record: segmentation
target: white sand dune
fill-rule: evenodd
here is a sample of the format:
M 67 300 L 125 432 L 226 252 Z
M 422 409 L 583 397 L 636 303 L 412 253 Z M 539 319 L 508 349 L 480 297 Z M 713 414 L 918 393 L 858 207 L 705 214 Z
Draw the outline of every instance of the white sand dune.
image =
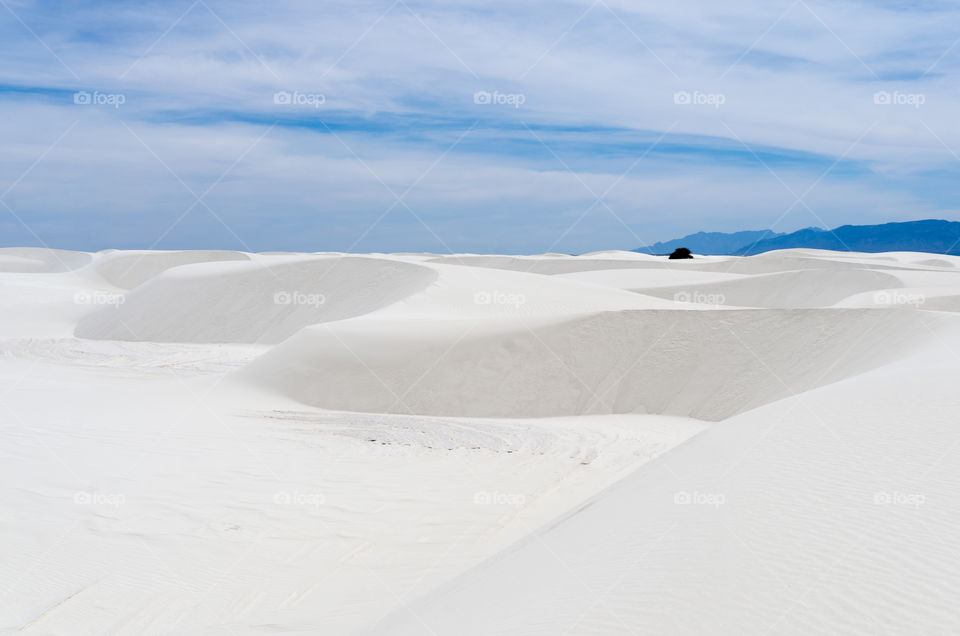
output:
M 307 325 L 357 316 L 397 301 L 429 285 L 436 278 L 433 270 L 404 262 L 362 257 L 307 257 L 260 259 L 249 262 L 208 262 L 172 267 L 129 292 L 123 303 L 115 307 L 104 307 L 80 321 L 75 332 L 78 337 L 97 339 L 167 342 L 250 343 L 274 344 L 283 340 Z
M 112 250 L 98 254 L 95 264 L 96 272 L 110 284 L 116 287 L 129 290 L 171 268 L 189 264 L 208 262 L 244 260 L 251 258 L 246 254 L 237 252 L 209 250 L 203 251 L 155 252 L 147 251 L 119 251 Z
M 960 402 L 955 391 L 960 344 L 954 335 L 923 348 L 903 363 L 797 395 L 724 421 L 485 563 L 385 619 L 371 634 L 593 634 L 949 634 L 960 631 L 956 600 L 960 584 L 954 528 L 960 508 L 960 462 L 956 421 Z
M 861 254 L 789 249 L 753 257 L 699 257 L 685 262 L 615 250 L 579 256 L 381 255 L 116 251 L 88 253 L 11 248 L 0 250 L 0 598 L 0 634 L 546 634 L 959 634 L 960 414 L 960 258 L 911 253 Z
M 679 285 L 701 285 L 743 278 L 744 274 L 733 274 L 725 272 L 706 272 L 690 270 L 682 270 L 666 268 L 647 268 L 641 269 L 633 268 L 588 270 L 556 275 L 558 277 L 599 285 L 629 290 L 636 290 L 641 286 L 645 289 L 664 288 L 673 288 Z
M 777 250 L 746 258 L 730 257 L 709 262 L 696 260 L 683 262 L 685 267 L 707 271 L 753 275 L 809 269 L 826 269 L 831 270 L 852 269 L 895 270 L 914 267 L 907 259 L 892 255 L 888 257 L 875 254 L 836 253 L 823 250 Z M 916 258 L 921 255 L 913 254 L 912 257 Z
M 87 253 L 39 248 L 0 248 L 0 272 L 21 272 L 28 273 L 64 272 L 77 269 L 91 262 L 93 257 Z
M 621 413 L 676 414 L 714 422 L 790 395 L 790 389 L 803 391 L 875 368 L 904 355 L 929 338 L 916 312 L 855 310 L 679 311 L 614 311 L 563 320 L 526 322 L 519 319 L 498 322 L 366 320 L 311 327 L 273 349 L 237 375 L 253 384 L 273 389 L 304 404 L 340 410 L 490 417 L 535 417 Z
M 639 292 L 665 298 L 714 298 L 725 304 L 744 307 L 788 308 L 795 307 L 830 307 L 853 295 L 881 290 L 903 287 L 900 278 L 887 272 L 867 269 L 806 269 L 765 274 L 715 282 L 688 284 L 650 289 L 645 288 L 635 289 Z
M 552 255 L 522 256 L 498 256 L 464 255 L 443 256 L 431 258 L 429 262 L 475 267 L 502 269 L 548 275 L 563 274 L 601 269 L 632 268 L 662 268 L 671 266 L 665 261 L 648 255 L 625 253 L 626 252 L 579 257 Z

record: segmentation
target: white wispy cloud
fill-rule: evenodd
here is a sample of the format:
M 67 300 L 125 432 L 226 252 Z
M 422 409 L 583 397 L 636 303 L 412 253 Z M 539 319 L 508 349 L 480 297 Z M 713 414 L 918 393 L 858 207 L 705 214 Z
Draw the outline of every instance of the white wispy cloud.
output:
M 0 159 L 0 192 L 13 185 L 3 200 L 48 243 L 69 247 L 148 246 L 223 246 L 255 249 L 490 250 L 534 251 L 551 247 L 575 251 L 623 246 L 701 229 L 778 228 L 924 217 L 956 218 L 955 183 L 960 137 L 953 123 L 959 46 L 950 26 L 960 11 L 947 3 L 777 1 L 634 3 L 615 0 L 551 3 L 408 2 L 146 3 L 81 2 L 54 11 L 42 3 L 8 1 L 0 10 L 0 47 L 7 62 L 0 71 L 0 127 L 5 151 Z M 17 219 L 0 209 L 6 244 L 34 242 Z M 205 199 L 169 229 L 200 193 L 216 182 Z M 300 105 L 276 99 L 277 92 L 300 96 Z M 76 91 L 90 95 L 90 104 L 74 104 Z M 393 197 L 415 184 L 401 204 Z M 594 197 L 615 186 L 600 206 Z M 392 206 L 373 231 L 366 230 Z

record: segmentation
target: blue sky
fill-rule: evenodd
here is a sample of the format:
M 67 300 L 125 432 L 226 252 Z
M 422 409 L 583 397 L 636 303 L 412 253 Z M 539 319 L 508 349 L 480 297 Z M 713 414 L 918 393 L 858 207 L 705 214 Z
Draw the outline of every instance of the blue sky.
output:
M 631 248 L 697 231 L 776 230 L 925 218 L 960 220 L 960 130 L 957 126 L 960 6 L 949 2 L 775 0 L 640 2 L 609 0 L 505 2 L 494 1 L 224 2 L 213 0 L 114 2 L 0 0 L 0 136 L 0 244 L 91 250 L 110 248 L 474 252 L 575 252 Z

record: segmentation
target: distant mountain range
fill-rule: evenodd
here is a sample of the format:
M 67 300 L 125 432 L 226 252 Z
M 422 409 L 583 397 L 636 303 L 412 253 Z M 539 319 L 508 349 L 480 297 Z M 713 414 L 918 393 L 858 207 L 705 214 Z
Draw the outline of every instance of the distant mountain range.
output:
M 941 220 L 923 220 L 875 225 L 846 225 L 830 230 L 811 227 L 791 233 L 778 233 L 771 230 L 747 231 L 733 233 L 701 232 L 634 250 L 638 252 L 656 254 L 668 254 L 678 247 L 686 247 L 696 254 L 735 255 L 751 255 L 779 249 L 802 248 L 865 252 L 908 251 L 960 255 L 960 223 Z
M 677 248 L 686 247 L 695 253 L 704 254 L 718 254 L 725 255 L 737 253 L 737 251 L 762 239 L 779 237 L 785 235 L 769 230 L 760 230 L 756 231 L 742 231 L 733 233 L 711 232 L 701 232 L 665 242 L 659 242 L 649 246 L 636 249 L 632 251 L 654 254 L 668 254 Z

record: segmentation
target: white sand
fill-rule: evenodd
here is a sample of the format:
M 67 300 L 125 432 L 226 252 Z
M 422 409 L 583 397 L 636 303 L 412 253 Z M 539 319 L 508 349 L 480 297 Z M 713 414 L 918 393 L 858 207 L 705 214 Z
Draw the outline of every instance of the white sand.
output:
M 619 251 L 571 256 L 248 254 L 229 252 L 53 252 L 31 249 L 0 249 L 0 634 L 61 634 L 948 634 L 960 632 L 960 391 L 960 259 L 912 253 L 856 254 L 791 249 L 748 258 L 706 257 L 683 262 Z

